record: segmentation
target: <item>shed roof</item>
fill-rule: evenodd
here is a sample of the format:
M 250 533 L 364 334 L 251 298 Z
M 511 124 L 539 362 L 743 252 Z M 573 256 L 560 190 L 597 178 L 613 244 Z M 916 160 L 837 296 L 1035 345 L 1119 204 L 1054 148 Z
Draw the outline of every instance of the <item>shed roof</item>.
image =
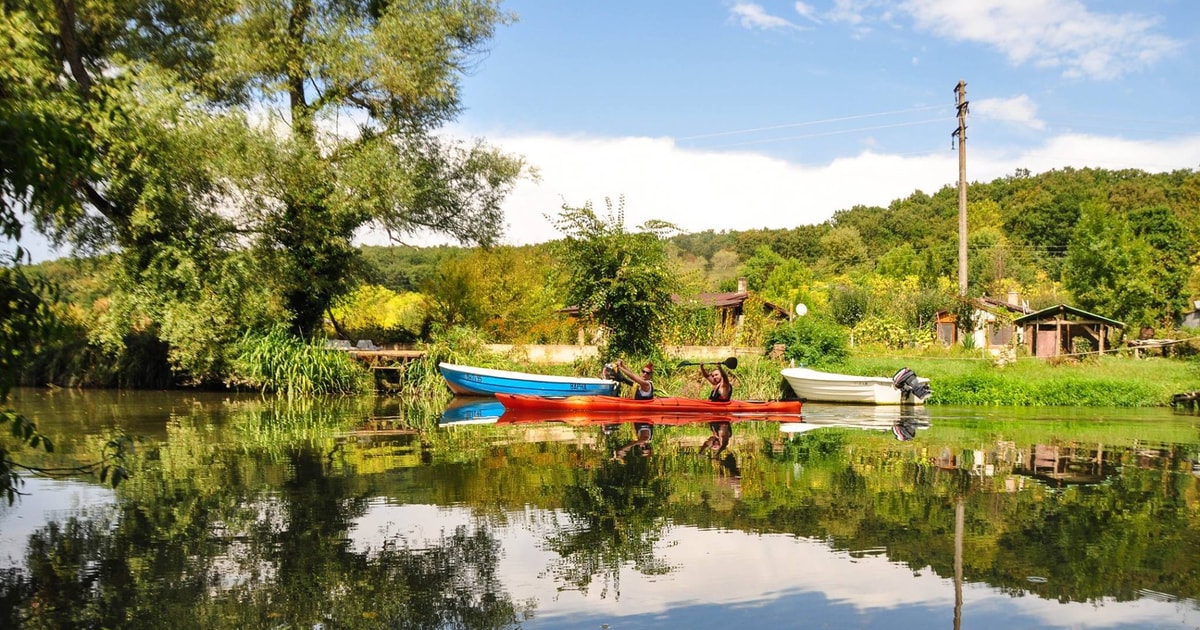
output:
M 1013 322 L 1018 325 L 1035 322 L 1067 315 L 1073 315 L 1077 317 L 1095 320 L 1117 327 L 1124 328 L 1124 323 L 1064 304 L 1059 304 L 1014 319 Z
M 749 296 L 747 292 L 709 292 L 697 294 L 694 299 L 695 303 L 704 306 L 715 308 L 731 308 L 742 306 Z M 772 303 L 762 300 L 764 307 L 786 317 L 789 311 Z M 678 304 L 683 303 L 683 298 L 677 295 L 672 295 L 673 301 Z
M 1027 314 L 1032 311 L 1022 304 L 1015 304 L 1002 300 L 989 297 L 985 295 L 980 297 L 975 300 L 976 304 L 986 309 L 995 310 L 1004 310 L 1012 313 Z

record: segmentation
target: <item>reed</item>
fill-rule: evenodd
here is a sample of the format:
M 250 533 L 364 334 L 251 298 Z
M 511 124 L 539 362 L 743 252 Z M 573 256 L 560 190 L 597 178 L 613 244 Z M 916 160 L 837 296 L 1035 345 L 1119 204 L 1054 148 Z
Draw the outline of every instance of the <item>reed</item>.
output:
M 277 327 L 266 334 L 248 333 L 239 341 L 238 351 L 229 385 L 236 387 L 248 387 L 285 396 L 289 398 L 327 394 L 349 395 L 373 391 L 373 382 L 369 373 L 344 352 L 325 348 L 323 340 L 307 341 L 288 334 L 284 329 Z

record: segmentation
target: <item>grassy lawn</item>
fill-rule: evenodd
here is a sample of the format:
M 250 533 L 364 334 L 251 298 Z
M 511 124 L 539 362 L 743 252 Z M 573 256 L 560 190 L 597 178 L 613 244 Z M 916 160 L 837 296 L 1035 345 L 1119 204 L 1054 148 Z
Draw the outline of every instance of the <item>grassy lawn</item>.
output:
M 1021 358 L 1014 364 L 999 367 L 987 360 L 963 357 L 891 357 L 873 355 L 853 357 L 837 370 L 847 373 L 889 377 L 901 367 L 907 366 L 921 376 L 930 378 L 933 391 L 929 404 L 962 405 L 1136 407 L 1169 406 L 1172 395 L 1180 392 L 1200 390 L 1200 361 L 1156 357 L 1139 359 L 1115 356 L 1094 357 L 1080 362 L 1054 363 L 1032 358 Z

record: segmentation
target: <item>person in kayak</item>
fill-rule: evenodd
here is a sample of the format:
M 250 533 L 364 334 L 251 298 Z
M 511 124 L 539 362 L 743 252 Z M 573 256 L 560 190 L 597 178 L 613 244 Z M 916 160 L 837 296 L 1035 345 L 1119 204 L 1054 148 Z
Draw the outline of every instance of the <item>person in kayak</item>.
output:
M 719 363 L 714 365 L 713 370 L 706 370 L 703 362 L 699 366 L 701 375 L 711 384 L 713 389 L 709 396 L 708 400 L 716 402 L 727 402 L 731 400 L 733 387 L 728 374 Z
M 639 447 L 640 456 L 649 458 L 652 454 L 652 447 L 651 442 L 653 430 L 653 426 L 651 423 L 637 422 L 634 425 L 634 440 L 614 452 L 613 457 L 614 460 L 623 462 L 628 452 L 635 447 Z
M 730 422 L 726 421 L 709 422 L 710 431 L 712 435 L 704 442 L 700 449 L 700 454 L 709 450 L 714 457 L 719 457 L 723 451 L 727 450 L 732 434 L 732 427 Z
M 637 386 L 632 397 L 636 400 L 649 400 L 655 398 L 653 382 L 652 381 L 654 369 L 653 363 L 649 362 L 642 366 L 640 374 L 636 373 L 628 368 L 620 358 L 615 362 L 615 366 L 618 372 L 630 380 Z

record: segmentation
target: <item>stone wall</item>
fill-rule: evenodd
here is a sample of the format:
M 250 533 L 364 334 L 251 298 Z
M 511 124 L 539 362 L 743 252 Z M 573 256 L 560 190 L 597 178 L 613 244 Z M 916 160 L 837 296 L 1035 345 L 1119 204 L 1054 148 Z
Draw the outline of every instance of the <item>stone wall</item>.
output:
M 598 354 L 598 346 L 592 345 L 528 345 L 490 344 L 486 347 L 493 352 L 523 357 L 533 363 L 571 363 L 578 359 L 595 358 Z M 668 357 L 677 360 L 720 360 L 733 356 L 739 357 L 760 356 L 764 354 L 763 348 L 753 347 L 715 346 L 667 346 L 663 349 Z

